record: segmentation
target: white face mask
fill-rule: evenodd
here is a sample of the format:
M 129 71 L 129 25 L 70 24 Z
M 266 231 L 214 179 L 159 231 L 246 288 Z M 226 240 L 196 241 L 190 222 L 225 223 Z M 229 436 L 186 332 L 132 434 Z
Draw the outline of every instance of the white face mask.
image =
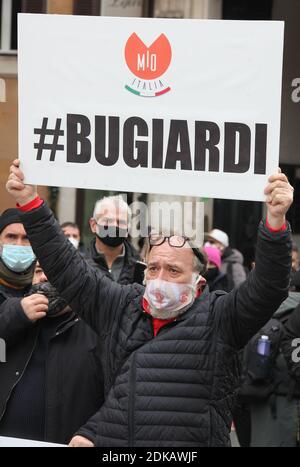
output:
M 175 318 L 186 311 L 187 309 L 191 307 L 194 302 L 198 283 L 201 277 L 197 274 L 194 273 L 192 283 L 177 283 L 166 281 L 159 279 L 151 280 L 147 280 L 144 296 L 149 305 L 149 312 L 153 317 L 161 319 L 170 319 Z
M 75 248 L 76 249 L 78 249 L 79 245 L 79 240 L 73 237 L 68 237 L 68 239 L 70 242 Z

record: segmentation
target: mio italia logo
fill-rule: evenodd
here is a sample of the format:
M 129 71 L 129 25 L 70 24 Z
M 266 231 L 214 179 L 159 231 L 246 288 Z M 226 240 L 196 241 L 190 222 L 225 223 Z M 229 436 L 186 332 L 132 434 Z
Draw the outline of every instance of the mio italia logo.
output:
M 130 84 L 126 85 L 125 89 L 138 96 L 145 97 L 157 97 L 167 93 L 172 89 L 164 83 L 162 77 L 169 67 L 172 59 L 172 51 L 170 43 L 166 36 L 162 33 L 148 48 L 135 32 L 127 40 L 125 48 L 125 59 L 128 67 L 134 76 Z

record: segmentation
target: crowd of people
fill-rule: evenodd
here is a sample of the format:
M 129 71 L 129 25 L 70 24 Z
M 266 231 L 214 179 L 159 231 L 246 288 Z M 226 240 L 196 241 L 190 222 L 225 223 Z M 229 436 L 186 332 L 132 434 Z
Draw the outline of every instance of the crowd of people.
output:
M 18 161 L 13 162 L 6 188 L 17 203 L 17 208 L 4 211 L 0 217 L 0 336 L 7 344 L 6 363 L 0 363 L 0 436 L 15 437 L 66 444 L 75 447 L 181 447 L 230 446 L 230 430 L 234 426 L 241 446 L 297 446 L 300 441 L 300 364 L 295 357 L 294 340 L 300 336 L 300 287 L 299 250 L 292 243 L 291 231 L 285 216 L 292 202 L 293 190 L 284 174 L 279 173 L 271 176 L 265 192 L 267 215 L 258 228 L 255 264 L 250 272 L 244 267 L 242 253 L 231 247 L 227 234 L 217 228 L 208 232 L 203 248 L 195 248 L 191 240 L 177 233 L 172 235 L 149 234 L 147 254 L 142 259 L 129 240 L 131 210 L 120 196 L 106 197 L 96 203 L 90 222 L 93 238 L 90 245 L 82 245 L 79 226 L 70 222 L 59 225 L 45 202 L 39 197 L 35 187 L 26 184 Z

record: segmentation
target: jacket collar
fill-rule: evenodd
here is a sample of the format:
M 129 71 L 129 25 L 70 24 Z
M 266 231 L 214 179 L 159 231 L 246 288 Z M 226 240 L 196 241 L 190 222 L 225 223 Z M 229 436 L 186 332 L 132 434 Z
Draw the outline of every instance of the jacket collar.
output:
M 100 253 L 96 250 L 96 241 L 97 240 L 93 239 L 90 244 L 90 256 L 95 263 L 107 271 L 108 271 L 108 268 L 105 259 L 104 255 Z M 131 265 L 135 263 L 138 258 L 138 254 L 132 245 L 127 241 L 129 240 L 125 240 L 124 245 L 124 250 L 125 254 L 124 259 L 124 265 Z
M 80 319 L 76 313 L 72 311 L 68 313 L 67 313 L 65 317 L 65 319 L 60 320 L 56 328 L 56 332 L 59 332 L 60 334 L 65 332 L 70 328 L 74 326 Z M 51 319 L 55 320 L 55 318 L 48 318 L 49 320 Z M 64 314 L 60 317 L 63 318 Z

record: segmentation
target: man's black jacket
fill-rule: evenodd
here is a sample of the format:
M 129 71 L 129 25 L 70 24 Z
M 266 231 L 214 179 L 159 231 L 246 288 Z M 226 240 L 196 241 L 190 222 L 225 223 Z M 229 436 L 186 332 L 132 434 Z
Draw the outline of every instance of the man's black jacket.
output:
M 139 256 L 137 252 L 128 240 L 125 240 L 124 244 L 125 252 L 124 259 L 124 263 L 119 277 L 117 281 L 118 283 L 123 285 L 130 284 L 134 282 L 135 269 L 137 260 L 139 260 Z M 103 272 L 110 278 L 113 280 L 112 276 L 109 271 L 105 260 L 103 255 L 98 253 L 95 246 L 95 239 L 93 239 L 85 257 L 89 264 Z
M 94 441 L 97 446 L 156 446 L 173 447 L 228 446 L 231 421 L 231 410 L 238 378 L 237 363 L 237 353 L 273 314 L 287 295 L 291 262 L 290 230 L 271 234 L 262 222 L 259 228 L 256 262 L 256 268 L 242 285 L 228 294 L 222 292 L 204 293 L 197 299 L 189 310 L 176 321 L 162 328 L 154 339 L 151 317 L 143 312 L 141 304 L 144 288 L 138 285 L 120 286 L 89 266 L 66 240 L 47 206 L 43 205 L 34 211 L 20 214 L 36 256 L 49 279 L 75 311 L 79 313 L 96 331 L 104 344 L 102 356 L 105 381 L 106 399 L 100 410 L 80 433 Z
M 92 416 L 103 403 L 103 376 L 99 354 L 99 339 L 95 332 L 73 313 L 69 313 L 54 331 L 53 337 L 50 341 L 46 363 L 46 381 L 45 434 L 44 439 L 45 441 L 65 444 L 69 442 L 76 430 Z M 8 298 L 2 305 L 0 309 L 0 338 L 5 340 L 7 349 L 6 356 L 6 363 L 0 363 L 0 433 L 1 431 L 1 422 L 14 387 L 20 382 L 25 372 L 36 346 L 39 332 L 45 321 L 41 320 L 35 324 L 31 323 L 24 313 L 19 298 Z M 15 419 L 16 426 L 19 421 Z M 21 437 L 26 438 L 26 433 Z

